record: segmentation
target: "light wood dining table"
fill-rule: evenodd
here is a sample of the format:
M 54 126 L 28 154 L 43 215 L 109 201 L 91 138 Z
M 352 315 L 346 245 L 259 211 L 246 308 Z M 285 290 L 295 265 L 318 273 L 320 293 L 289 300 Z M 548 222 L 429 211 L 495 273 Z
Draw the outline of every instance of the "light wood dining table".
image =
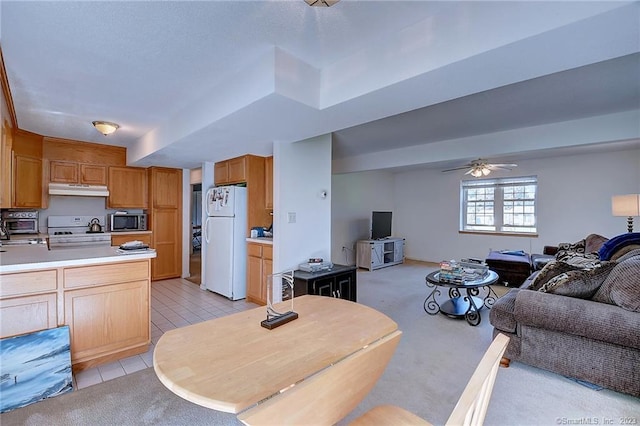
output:
M 266 307 L 261 307 L 166 332 L 159 340 L 154 351 L 154 369 L 160 381 L 175 394 L 198 405 L 225 412 L 238 413 L 258 405 L 306 381 L 323 387 L 339 386 L 350 370 L 361 370 L 360 376 L 376 376 L 369 387 L 355 395 L 350 407 L 357 405 L 381 375 L 393 353 L 401 334 L 395 322 L 381 312 L 361 304 L 330 297 L 305 295 L 294 299 L 292 308 L 300 316 L 293 321 L 271 330 L 261 327 L 260 322 L 266 318 Z M 383 342 L 389 341 L 392 337 L 386 356 L 361 357 L 356 361 L 354 357 Z M 288 301 L 275 305 L 276 309 L 287 310 L 292 303 Z M 318 392 L 316 388 L 313 392 L 316 397 L 306 399 L 316 400 Z M 331 368 L 342 365 L 343 371 Z

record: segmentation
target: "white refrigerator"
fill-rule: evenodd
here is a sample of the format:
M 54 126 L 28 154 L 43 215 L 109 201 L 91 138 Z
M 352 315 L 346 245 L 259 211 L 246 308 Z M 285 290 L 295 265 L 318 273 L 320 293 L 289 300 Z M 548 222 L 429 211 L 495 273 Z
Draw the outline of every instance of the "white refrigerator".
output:
M 222 295 L 232 300 L 238 300 L 246 297 L 246 264 L 247 254 L 246 250 L 247 216 L 247 188 L 234 186 L 213 187 L 206 192 L 205 211 L 207 215 L 204 225 L 204 257 L 203 280 L 205 288 Z

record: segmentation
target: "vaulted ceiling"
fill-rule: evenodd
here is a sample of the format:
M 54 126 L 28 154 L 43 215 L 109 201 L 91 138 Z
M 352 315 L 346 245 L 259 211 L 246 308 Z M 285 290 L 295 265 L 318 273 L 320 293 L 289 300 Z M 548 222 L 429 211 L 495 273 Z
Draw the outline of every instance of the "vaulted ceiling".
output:
M 129 2 L 30 2 L 5 0 L 0 4 L 1 44 L 19 128 L 43 135 L 127 146 L 130 164 L 194 168 L 201 164 L 247 153 L 271 154 L 273 143 L 290 142 L 334 132 L 334 158 L 343 172 L 367 169 L 366 160 L 419 146 L 433 146 L 437 155 L 395 161 L 393 167 L 439 164 L 468 158 L 471 152 L 460 147 L 467 144 L 479 145 L 474 137 L 569 122 L 583 124 L 597 117 L 613 131 L 585 138 L 584 145 L 624 144 L 638 146 L 640 101 L 640 4 L 636 1 L 519 1 L 515 2 L 455 1 L 341 1 L 330 8 L 311 8 L 302 0 L 271 1 Z M 90 125 L 93 120 L 116 121 L 122 128 L 105 138 Z M 493 156 L 517 155 L 518 147 L 486 150 Z M 563 148 L 562 140 L 546 148 Z

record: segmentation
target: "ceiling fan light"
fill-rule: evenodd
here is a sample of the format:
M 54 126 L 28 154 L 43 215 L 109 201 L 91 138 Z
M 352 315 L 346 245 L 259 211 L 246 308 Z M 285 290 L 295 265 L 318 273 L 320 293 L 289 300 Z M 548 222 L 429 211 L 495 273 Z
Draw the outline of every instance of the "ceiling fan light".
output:
M 474 177 L 481 177 L 483 174 L 482 170 L 478 168 L 473 168 L 470 174 Z
M 102 121 L 93 121 L 92 123 L 95 128 L 101 133 L 106 136 L 113 133 L 120 127 L 118 124 L 110 122 Z
M 482 175 L 486 176 L 489 175 L 491 171 L 488 167 L 484 166 L 485 167 L 482 167 L 481 171 Z

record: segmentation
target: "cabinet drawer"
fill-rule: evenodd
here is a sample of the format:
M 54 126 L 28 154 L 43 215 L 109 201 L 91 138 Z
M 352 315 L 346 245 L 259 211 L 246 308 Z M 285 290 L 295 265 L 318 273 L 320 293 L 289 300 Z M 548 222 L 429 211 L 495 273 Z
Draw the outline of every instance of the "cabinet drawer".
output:
M 149 279 L 149 260 L 140 261 L 125 263 L 117 263 L 111 264 L 72 268 L 65 268 L 64 273 L 64 288 L 88 287 L 91 286 L 103 285 Z
M 1 283 L 0 288 L 0 297 L 39 293 L 50 291 L 55 291 L 57 288 L 57 270 L 47 270 L 43 271 L 28 272 L 2 275 L 0 279 Z
M 253 244 L 249 243 L 247 247 L 247 252 L 248 256 L 259 257 L 261 258 L 263 254 L 263 246 L 259 244 Z

